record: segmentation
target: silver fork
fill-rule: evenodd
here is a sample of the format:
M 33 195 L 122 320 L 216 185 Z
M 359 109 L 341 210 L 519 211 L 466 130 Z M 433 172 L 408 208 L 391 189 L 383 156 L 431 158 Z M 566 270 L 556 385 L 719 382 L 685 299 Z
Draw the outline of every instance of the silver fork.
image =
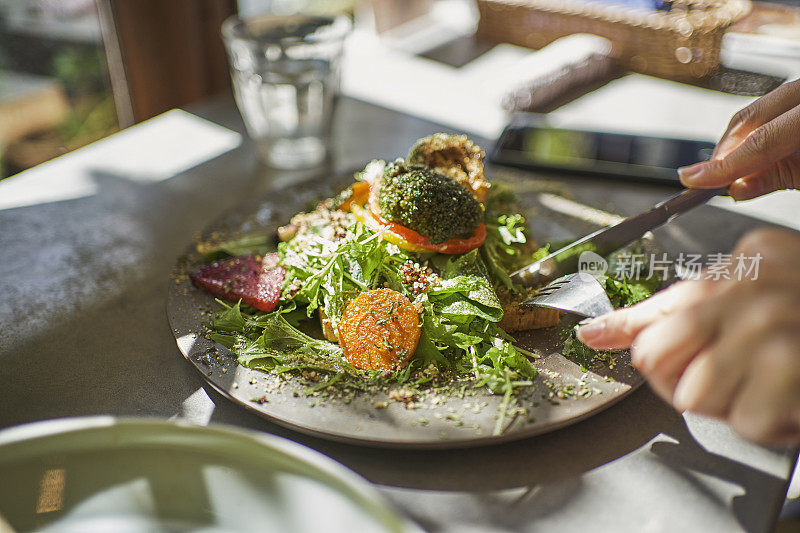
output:
M 561 277 L 553 281 L 538 291 L 531 299 L 524 301 L 521 305 L 528 306 L 554 308 L 586 317 L 596 317 L 614 310 L 612 305 L 603 287 L 596 278 L 587 273 L 580 272 Z

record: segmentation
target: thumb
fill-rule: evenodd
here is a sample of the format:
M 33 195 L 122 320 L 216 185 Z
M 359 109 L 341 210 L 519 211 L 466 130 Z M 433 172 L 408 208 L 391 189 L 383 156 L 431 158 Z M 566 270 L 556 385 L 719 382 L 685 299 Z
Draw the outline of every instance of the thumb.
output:
M 800 154 L 795 154 L 779 161 L 758 172 L 738 179 L 729 186 L 729 193 L 731 197 L 738 201 L 746 200 L 761 196 L 777 190 L 790 189 L 800 189 Z

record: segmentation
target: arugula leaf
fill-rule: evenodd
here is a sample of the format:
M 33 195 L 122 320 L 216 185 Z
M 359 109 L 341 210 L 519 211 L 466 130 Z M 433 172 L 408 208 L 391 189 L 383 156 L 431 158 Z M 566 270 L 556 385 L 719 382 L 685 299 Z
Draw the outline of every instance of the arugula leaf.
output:
M 408 291 L 402 284 L 398 266 L 408 259 L 407 254 L 358 222 L 347 237 L 334 243 L 324 241 L 296 243 L 290 241 L 279 247 L 279 258 L 287 269 L 286 284 L 298 279 L 302 284 L 302 289 L 293 297 L 296 301 L 305 304 L 307 316 L 311 317 L 318 308 L 322 308 L 335 327 L 346 305 L 361 292 L 377 287 L 380 283 L 408 295 Z
M 357 369 L 343 358 L 341 347 L 328 341 L 313 338 L 298 330 L 285 319 L 280 311 L 247 315 L 241 312 L 239 302 L 216 314 L 211 324 L 216 331 L 230 331 L 230 334 L 212 334 L 212 339 L 230 349 L 236 354 L 239 363 L 250 368 L 281 372 L 291 370 L 312 369 L 336 373 L 343 372 L 350 375 L 363 375 L 363 372 Z
M 488 279 L 471 276 L 458 276 L 442 283 L 448 286 L 429 289 L 427 294 L 418 300 L 423 306 L 423 322 L 422 335 L 425 340 L 423 350 L 427 352 L 433 347 L 446 357 L 459 373 L 472 373 L 477 380 L 476 386 L 486 386 L 492 393 L 503 394 L 517 387 L 530 385 L 537 372 L 529 360 L 512 345 L 512 340 L 496 323 L 502 316 L 502 310 Z
M 221 300 L 217 299 L 215 300 L 223 306 L 224 311 L 217 313 L 211 323 L 214 329 L 218 331 L 229 332 L 238 332 L 243 331 L 246 322 L 241 311 L 241 300 L 231 306 Z
M 657 291 L 661 284 L 661 279 L 654 275 L 648 278 L 635 279 L 629 280 L 618 280 L 612 277 L 607 276 L 603 281 L 604 288 L 615 308 L 624 307 L 632 305 L 645 299 Z
M 516 286 L 508 274 L 530 262 L 530 258 L 523 254 L 521 246 L 528 242 L 526 221 L 523 215 L 513 212 L 515 208 L 515 198 L 512 192 L 506 188 L 493 186 L 486 203 L 485 223 L 487 231 L 486 239 L 481 249 L 481 255 L 489 273 L 496 283 L 513 292 L 521 292 L 521 287 Z
M 439 285 L 429 288 L 427 294 L 435 312 L 457 322 L 471 321 L 476 316 L 492 322 L 497 322 L 502 319 L 503 313 L 502 307 L 490 283 L 486 278 L 472 275 L 462 275 L 442 281 Z
M 478 248 L 464 254 L 448 256 L 440 254 L 432 256 L 431 261 L 440 273 L 441 279 L 447 279 L 462 275 L 469 274 L 481 276 L 486 276 L 486 269 L 478 255 Z
M 525 218 L 519 213 L 510 215 L 502 214 L 497 217 L 496 228 L 497 233 L 503 243 L 509 246 L 518 243 L 523 243 L 527 242 L 526 235 L 527 230 L 525 223 Z

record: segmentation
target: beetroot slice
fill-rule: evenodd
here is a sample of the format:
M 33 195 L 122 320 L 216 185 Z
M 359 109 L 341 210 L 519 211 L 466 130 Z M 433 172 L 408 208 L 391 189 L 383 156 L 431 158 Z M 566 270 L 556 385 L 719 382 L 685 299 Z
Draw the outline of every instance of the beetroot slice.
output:
M 257 309 L 268 312 L 274 309 L 279 300 L 285 272 L 282 267 L 277 266 L 277 253 L 265 255 L 262 261 L 257 255 L 249 255 L 227 259 L 202 267 L 189 275 L 194 286 L 204 289 L 210 293 L 223 299 L 235 302 L 239 300 Z

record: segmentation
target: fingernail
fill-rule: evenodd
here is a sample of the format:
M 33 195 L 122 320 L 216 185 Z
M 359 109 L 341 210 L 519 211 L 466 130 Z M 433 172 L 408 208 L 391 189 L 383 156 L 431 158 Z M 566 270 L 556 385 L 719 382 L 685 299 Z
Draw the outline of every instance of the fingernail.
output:
M 584 343 L 587 344 L 597 340 L 601 338 L 606 325 L 604 320 L 586 319 L 589 321 L 582 321 L 577 329 L 576 334 L 579 340 Z
M 696 164 L 678 169 L 679 177 L 684 184 L 690 184 L 701 178 L 706 172 L 708 166 L 706 162 L 701 162 Z

